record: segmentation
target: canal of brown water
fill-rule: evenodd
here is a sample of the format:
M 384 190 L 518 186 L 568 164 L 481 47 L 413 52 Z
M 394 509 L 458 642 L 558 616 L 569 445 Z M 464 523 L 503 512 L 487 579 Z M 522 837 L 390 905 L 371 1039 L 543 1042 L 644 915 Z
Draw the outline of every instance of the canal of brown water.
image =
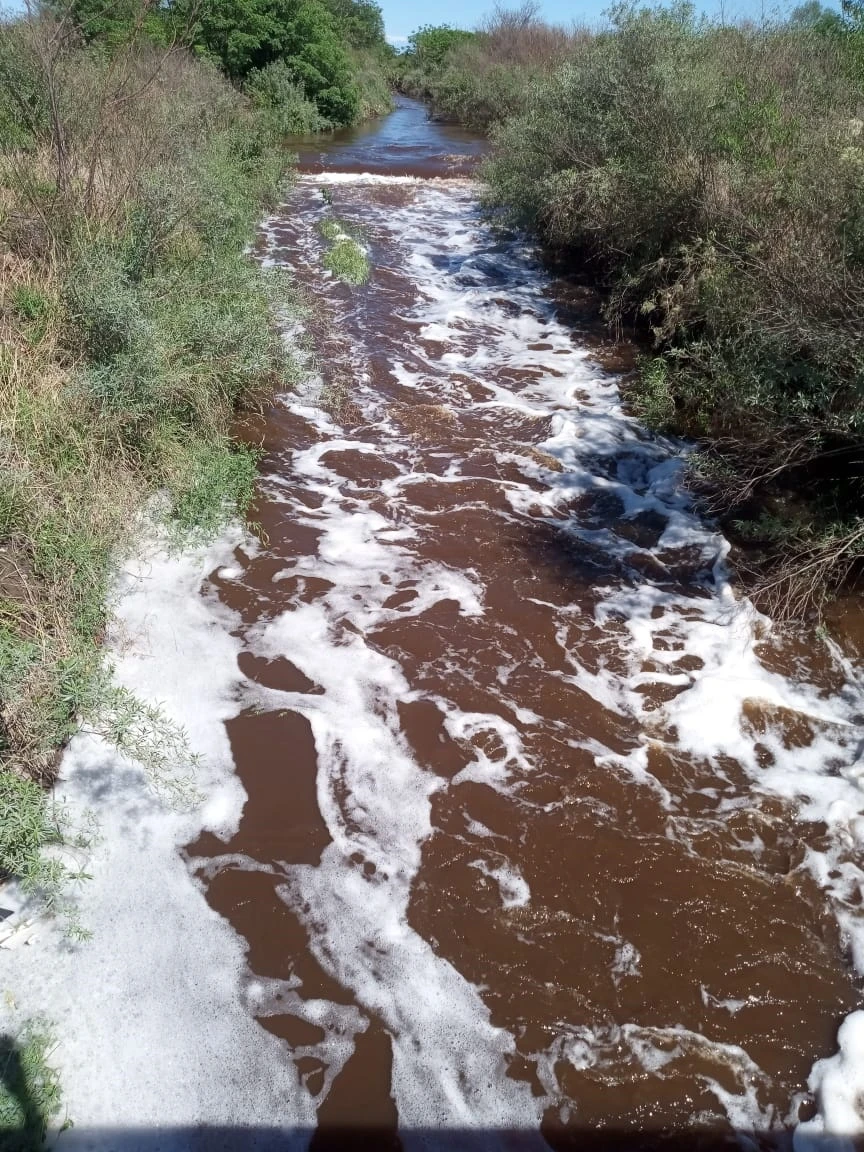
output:
M 248 1001 L 262 1028 L 282 1038 L 319 1117 L 312 1147 L 664 1148 L 791 1147 L 791 1130 L 817 1110 L 808 1082 L 814 1061 L 835 1053 L 838 1025 L 863 1002 L 855 966 L 860 907 L 861 796 L 856 769 L 864 695 L 857 670 L 826 636 L 782 634 L 730 589 L 725 540 L 693 512 L 680 478 L 687 447 L 653 437 L 624 411 L 611 363 L 525 243 L 492 235 L 480 219 L 471 171 L 480 143 L 427 122 L 421 108 L 408 102 L 379 126 L 304 153 L 300 181 L 263 229 L 256 253 L 265 264 L 288 268 L 314 306 L 306 336 L 308 379 L 267 413 L 257 517 L 261 544 L 213 573 L 207 585 L 235 615 L 245 685 L 241 711 L 226 727 L 247 800 L 238 832 L 228 844 L 208 833 L 186 850 L 210 903 L 248 943 Z M 350 288 L 324 271 L 320 221 L 331 215 L 358 231 L 373 266 L 369 284 Z

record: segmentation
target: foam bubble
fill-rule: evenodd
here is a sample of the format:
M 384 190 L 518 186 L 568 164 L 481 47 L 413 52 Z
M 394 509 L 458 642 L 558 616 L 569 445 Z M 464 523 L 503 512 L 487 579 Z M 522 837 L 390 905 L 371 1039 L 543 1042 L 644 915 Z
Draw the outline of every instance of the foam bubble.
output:
M 859 1147 L 862 1128 L 862 1115 L 861 1102 L 864 1097 L 864 1011 L 858 1011 L 845 1018 L 838 1032 L 839 1052 L 834 1056 L 815 1063 L 808 1085 L 819 1101 L 820 1112 L 813 1120 L 799 1125 L 795 1133 L 794 1147 L 797 1152 L 852 1152 Z
M 178 851 L 206 828 L 224 837 L 237 826 L 245 796 L 235 775 L 223 721 L 238 712 L 237 641 L 230 636 L 236 621 L 214 598 L 199 594 L 203 579 L 215 568 L 228 566 L 244 538 L 234 531 L 209 549 L 176 557 L 153 548 L 127 565 L 117 591 L 109 646 L 117 680 L 144 700 L 159 704 L 170 719 L 185 728 L 192 748 L 201 758 L 196 784 L 205 802 L 192 813 L 166 809 L 140 769 L 92 735 L 76 736 L 64 758 L 56 793 L 75 824 L 94 811 L 100 831 L 86 868 L 92 878 L 74 893 L 82 923 L 93 935 L 79 946 L 64 939 L 58 926 L 43 922 L 28 946 L 4 958 L 0 1014 L 13 1034 L 27 1016 L 50 1015 L 58 1038 L 52 1061 L 60 1072 L 65 1106 L 76 1127 L 63 1135 L 63 1146 L 113 1149 L 111 1128 L 142 1130 L 142 1146 L 152 1146 L 146 1130 L 203 1124 L 276 1128 L 314 1122 L 314 1112 L 282 1043 L 255 1024 L 244 1003 L 245 956 L 241 940 L 207 904 Z M 137 1148 L 133 1133 L 123 1147 Z M 250 1132 L 249 1148 L 259 1146 Z
M 649 771 L 650 750 L 659 747 L 712 767 L 722 782 L 724 762 L 733 758 L 750 777 L 753 801 L 766 794 L 790 803 L 802 821 L 828 824 L 831 843 L 809 848 L 803 864 L 827 891 L 859 971 L 864 975 L 864 931 L 856 903 L 861 885 L 862 765 L 857 738 L 864 709 L 864 691 L 856 671 L 829 645 L 822 655 L 846 683 L 832 696 L 815 684 L 768 669 L 763 658 L 771 623 L 733 592 L 727 568 L 729 543 L 695 514 L 682 479 L 689 446 L 649 435 L 624 409 L 614 379 L 590 361 L 545 294 L 547 277 L 523 244 L 491 241 L 478 221 L 471 184 L 408 181 L 410 196 L 380 205 L 361 191 L 373 178 L 340 175 L 332 181 L 367 223 L 399 248 L 417 293 L 417 303 L 404 314 L 406 342 L 393 350 L 388 368 L 394 380 L 422 402 L 442 405 L 454 414 L 536 423 L 536 453 L 509 446 L 492 452 L 499 466 L 515 465 L 526 481 L 500 481 L 499 488 L 514 519 L 542 519 L 561 536 L 617 562 L 622 577 L 596 589 L 593 623 L 603 639 L 591 644 L 592 662 L 584 654 L 582 633 L 562 611 L 556 638 L 564 659 L 559 679 L 576 687 L 610 713 L 642 724 L 645 743 L 625 754 L 578 740 L 570 744 L 592 754 L 599 769 L 628 773 L 638 785 L 651 788 L 669 813 L 669 835 L 687 838 L 687 823 L 676 814 L 677 800 Z M 479 780 L 505 793 L 534 770 L 517 729 L 501 716 L 464 714 L 438 699 L 449 735 L 471 752 L 471 762 L 450 784 Z M 422 594 L 427 575 L 408 577 L 413 532 L 421 522 L 411 504 L 412 485 L 461 483 L 464 463 L 453 455 L 435 476 L 418 469 L 390 416 L 364 386 L 357 395 L 365 415 L 387 436 L 388 459 L 400 462 L 404 472 L 381 487 L 401 518 L 401 574 Z M 759 1112 L 747 1090 L 731 1094 L 717 1080 L 712 1091 L 736 1124 Z M 812 727 L 812 741 L 791 748 L 774 716 L 787 714 Z M 350 537 L 359 549 L 358 565 L 381 561 L 370 541 L 384 526 L 370 523 Z M 384 617 L 374 592 L 370 611 L 341 604 L 360 629 Z M 475 585 L 458 599 L 464 611 L 482 612 L 483 588 Z M 576 501 L 621 509 L 598 518 L 571 512 Z M 658 524 L 656 538 L 643 542 L 634 528 L 640 523 Z M 835 1081 L 829 1077 L 820 1089 L 828 1110 Z M 749 717 L 756 714 L 767 718 L 756 739 Z M 355 589 L 350 572 L 334 563 L 333 572 Z M 510 673 L 502 668 L 498 678 L 503 693 Z M 330 503 L 325 518 L 345 516 Z M 690 569 L 694 577 L 682 582 L 675 573 Z M 510 714 L 518 716 L 519 702 L 506 701 Z M 741 1005 L 730 1000 L 722 1005 L 734 1014 Z M 717 792 L 717 811 L 721 818 L 725 803 Z

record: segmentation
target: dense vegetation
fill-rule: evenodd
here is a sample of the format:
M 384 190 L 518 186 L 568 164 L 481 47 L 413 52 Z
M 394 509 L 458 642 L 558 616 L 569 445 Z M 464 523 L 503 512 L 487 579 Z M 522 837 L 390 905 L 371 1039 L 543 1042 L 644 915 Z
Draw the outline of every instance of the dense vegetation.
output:
M 272 321 L 274 303 L 288 305 L 291 287 L 244 255 L 261 213 L 275 203 L 289 170 L 284 135 L 333 127 L 390 106 L 384 71 L 388 57 L 379 8 L 366 0 L 48 0 L 0 21 L 0 744 L 0 881 L 14 875 L 48 907 L 64 910 L 70 932 L 80 931 L 62 900 L 71 874 L 45 846 L 73 835 L 42 786 L 53 778 L 59 749 L 83 722 L 141 761 L 162 788 L 183 793 L 189 754 L 182 731 L 113 683 L 101 651 L 112 579 L 134 537 L 154 521 L 171 544 L 210 537 L 252 498 L 257 456 L 230 436 L 235 412 L 291 384 L 295 367 Z M 45 1060 L 50 1041 L 36 1028 L 0 1054 L 0 1144 L 35 1149 L 58 1094 Z
M 691 476 L 696 490 L 742 545 L 741 566 L 769 609 L 798 617 L 859 572 L 864 554 L 864 168 L 864 9 L 850 2 L 840 14 L 811 3 L 783 22 L 729 26 L 698 18 L 690 5 L 648 9 L 619 6 L 599 33 L 547 28 L 529 7 L 500 15 L 471 37 L 460 37 L 433 60 L 425 45 L 442 43 L 442 30 L 421 30 L 402 64 L 406 86 L 427 96 L 438 113 L 490 130 L 496 149 L 486 171 L 489 211 L 503 223 L 529 229 L 570 264 L 607 286 L 609 322 L 638 321 L 654 340 L 631 394 L 636 411 L 656 426 L 698 440 Z
M 34 807 L 34 790 L 8 781 L 9 772 L 40 780 L 51 775 L 57 749 L 82 719 L 124 742 L 148 723 L 143 709 L 111 687 L 99 654 L 112 568 L 145 501 L 157 490 L 166 494 L 167 516 L 177 537 L 210 532 L 250 496 L 255 470 L 254 456 L 233 444 L 228 434 L 234 410 L 287 379 L 287 357 L 270 321 L 269 300 L 278 289 L 245 259 L 242 251 L 263 205 L 275 199 L 286 165 L 266 120 L 207 63 L 197 63 L 182 50 L 137 37 L 116 50 L 83 44 L 70 14 L 53 11 L 0 26 L 0 174 L 2 261 L 0 265 L 0 470 L 0 782 L 7 832 L 0 841 L 0 874 L 13 871 L 38 888 L 57 879 L 38 859 L 38 843 L 49 836 L 51 822 L 23 816 Z
M 83 720 L 164 776 L 186 754 L 183 740 L 161 717 L 112 685 L 101 654 L 110 579 L 146 504 L 178 542 L 210 535 L 252 496 L 256 458 L 229 435 L 234 412 L 291 382 L 293 366 L 271 320 L 273 297 L 285 304 L 287 286 L 249 261 L 243 253 L 261 212 L 274 202 L 289 169 L 283 134 L 354 119 L 364 108 L 355 61 L 344 37 L 384 61 L 380 11 L 365 0 L 323 0 L 319 3 L 211 0 L 184 14 L 182 4 L 57 0 L 0 24 L 0 649 L 0 876 L 15 874 L 51 904 L 62 889 L 62 869 L 39 848 L 62 833 L 37 783 L 51 778 L 59 749 Z
M 286 133 L 317 131 L 350 124 L 360 118 L 382 113 L 390 108 L 390 93 L 386 79 L 393 53 L 386 41 L 380 7 L 368 0 L 166 0 L 163 4 L 151 0 L 53 0 L 52 9 L 59 14 L 68 12 L 84 42 L 114 51 L 142 35 L 160 45 L 185 45 L 194 55 L 214 61 L 237 88 L 242 88 L 262 107 L 275 112 L 277 125 Z

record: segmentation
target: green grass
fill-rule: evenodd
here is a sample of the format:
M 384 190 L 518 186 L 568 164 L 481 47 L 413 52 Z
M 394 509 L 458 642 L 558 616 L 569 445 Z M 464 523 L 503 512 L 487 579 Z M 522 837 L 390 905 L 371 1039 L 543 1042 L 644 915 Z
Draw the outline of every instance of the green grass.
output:
M 187 457 L 188 474 L 174 485 L 170 524 L 175 539 L 183 546 L 194 539 L 207 540 L 216 534 L 228 518 L 239 508 L 246 508 L 251 502 L 257 477 L 258 452 L 225 440 L 221 442 L 202 441 L 190 450 Z
M 0 1037 L 0 1147 L 5 1152 L 38 1152 L 42 1148 L 49 1123 L 58 1115 L 61 1105 L 61 1093 L 58 1077 L 49 1063 L 54 1041 L 50 1031 L 44 1024 L 31 1023 L 15 1041 L 6 1036 Z
M 322 236 L 327 240 L 332 242 L 337 240 L 346 234 L 344 226 L 337 220 L 330 218 L 326 218 L 319 224 L 319 229 Z
M 207 541 L 249 506 L 255 483 L 257 454 L 231 439 L 236 411 L 289 387 L 297 372 L 273 322 L 273 311 L 291 306 L 285 277 L 262 270 L 244 253 L 261 213 L 282 196 L 287 162 L 271 116 L 255 110 L 206 64 L 175 54 L 157 115 L 149 121 L 121 99 L 111 134 L 98 137 L 101 200 L 83 204 L 77 186 L 54 192 L 53 218 L 33 187 L 42 183 L 37 150 L 18 153 L 4 188 L 14 207 L 0 222 L 0 234 L 11 257 L 0 271 L 0 796 L 3 817 L 0 874 L 19 876 L 51 908 L 67 914 L 61 891 L 69 876 L 45 849 L 71 833 L 51 810 L 41 785 L 53 780 L 59 752 L 82 724 L 143 765 L 153 786 L 173 804 L 193 801 L 195 761 L 185 737 L 162 712 L 115 685 L 103 650 L 109 592 L 122 559 L 134 548 L 142 507 L 162 508 L 165 543 L 175 548 Z M 79 85 L 94 83 L 92 55 L 70 43 L 63 48 L 63 108 L 73 108 Z M 0 49 L 8 37 L 35 93 L 45 89 L 38 51 L 18 51 L 24 38 L 41 35 L 40 27 L 0 24 Z M 102 77 L 109 103 L 114 85 L 125 86 L 151 74 L 151 47 Z M 65 127 L 64 146 L 78 164 L 92 145 L 85 104 Z M 57 154 L 48 120 L 37 143 L 47 156 Z
M 364 284 L 368 281 L 371 271 L 370 263 L 364 248 L 356 237 L 349 232 L 345 224 L 336 218 L 328 217 L 323 220 L 319 226 L 320 232 L 329 245 L 323 259 L 323 264 L 337 279 L 355 286 Z
M 26 891 L 42 893 L 50 903 L 56 900 L 65 878 L 64 870 L 58 862 L 42 855 L 46 846 L 61 842 L 60 824 L 52 816 L 43 790 L 37 783 L 0 770 L 0 876 L 18 876 Z

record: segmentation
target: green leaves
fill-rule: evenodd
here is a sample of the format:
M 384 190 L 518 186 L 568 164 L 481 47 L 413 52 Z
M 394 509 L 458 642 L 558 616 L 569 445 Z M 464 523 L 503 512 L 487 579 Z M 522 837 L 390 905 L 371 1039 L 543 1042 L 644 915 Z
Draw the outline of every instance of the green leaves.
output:
M 359 102 L 343 38 L 345 22 L 352 15 L 369 20 L 363 4 L 356 13 L 342 5 L 335 15 L 322 0 L 210 0 L 200 8 L 191 0 L 174 0 L 172 10 L 194 22 L 196 44 L 218 59 L 230 77 L 239 84 L 251 77 L 254 91 L 262 92 L 260 73 L 278 62 L 283 66 L 285 78 L 301 88 L 304 97 L 314 102 L 322 116 L 333 124 L 348 124 L 357 116 Z M 265 80 L 263 91 L 268 100 L 274 98 L 274 85 Z M 287 95 L 284 80 L 279 79 L 283 104 Z

